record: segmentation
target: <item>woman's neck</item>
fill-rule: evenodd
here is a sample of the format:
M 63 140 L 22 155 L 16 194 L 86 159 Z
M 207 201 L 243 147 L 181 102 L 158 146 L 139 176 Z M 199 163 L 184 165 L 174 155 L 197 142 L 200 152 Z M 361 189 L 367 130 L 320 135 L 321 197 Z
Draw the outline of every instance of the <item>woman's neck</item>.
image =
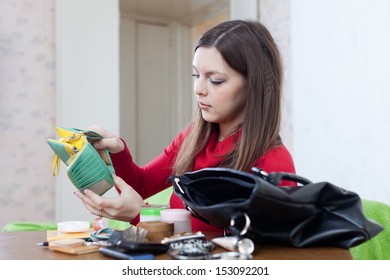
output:
M 227 138 L 233 134 L 238 130 L 239 126 L 240 125 L 222 125 L 220 124 L 219 126 L 218 141 L 223 141 Z

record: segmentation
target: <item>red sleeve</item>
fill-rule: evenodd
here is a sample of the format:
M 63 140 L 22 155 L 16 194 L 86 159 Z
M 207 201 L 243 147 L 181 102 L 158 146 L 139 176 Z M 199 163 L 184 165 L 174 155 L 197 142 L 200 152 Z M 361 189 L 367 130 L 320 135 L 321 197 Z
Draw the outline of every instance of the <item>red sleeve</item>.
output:
M 172 172 L 172 167 L 176 155 L 188 131 L 186 129 L 177 136 L 168 147 L 165 148 L 163 152 L 144 166 L 139 166 L 134 162 L 129 149 L 125 142 L 122 140 L 125 144 L 125 150 L 116 154 L 110 154 L 113 165 L 117 176 L 121 177 L 124 181 L 135 189 L 144 199 L 170 186 L 168 179 Z

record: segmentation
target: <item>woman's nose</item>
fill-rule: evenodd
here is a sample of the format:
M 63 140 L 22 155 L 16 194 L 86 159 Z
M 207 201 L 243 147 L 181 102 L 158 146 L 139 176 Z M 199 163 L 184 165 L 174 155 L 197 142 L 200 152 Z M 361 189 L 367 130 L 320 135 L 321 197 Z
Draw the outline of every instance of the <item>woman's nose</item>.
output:
M 207 89 L 204 83 L 199 79 L 194 82 L 194 91 L 196 95 L 206 95 L 207 93 Z

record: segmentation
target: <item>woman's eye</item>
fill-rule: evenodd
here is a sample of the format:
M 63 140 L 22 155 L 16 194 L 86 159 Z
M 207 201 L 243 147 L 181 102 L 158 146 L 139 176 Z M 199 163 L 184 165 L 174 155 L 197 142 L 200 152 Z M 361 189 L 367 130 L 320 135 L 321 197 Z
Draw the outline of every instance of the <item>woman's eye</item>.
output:
M 192 74 L 191 76 L 195 78 L 199 78 L 200 75 L 198 74 Z
M 212 78 L 209 79 L 211 83 L 215 85 L 219 85 L 223 83 L 224 81 L 224 80 L 210 79 Z

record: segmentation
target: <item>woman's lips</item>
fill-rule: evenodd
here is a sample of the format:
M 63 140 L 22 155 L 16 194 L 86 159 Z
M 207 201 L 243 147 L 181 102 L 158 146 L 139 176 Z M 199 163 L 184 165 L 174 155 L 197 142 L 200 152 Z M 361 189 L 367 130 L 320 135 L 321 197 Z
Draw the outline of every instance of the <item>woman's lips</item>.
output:
M 201 102 L 197 103 L 199 104 L 200 109 L 205 110 L 206 110 L 212 106 L 210 106 Z

